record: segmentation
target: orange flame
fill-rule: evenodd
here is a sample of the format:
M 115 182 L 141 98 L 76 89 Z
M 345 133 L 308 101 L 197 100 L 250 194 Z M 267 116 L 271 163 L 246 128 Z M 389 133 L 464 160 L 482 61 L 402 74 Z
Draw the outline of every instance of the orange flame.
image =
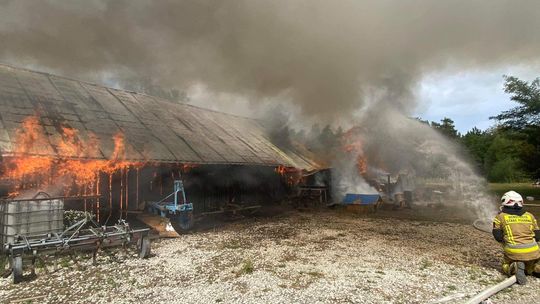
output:
M 359 174 L 362 175 L 366 174 L 368 167 L 367 160 L 364 156 L 363 145 L 361 139 L 353 134 L 354 128 L 344 134 L 343 140 L 346 142 L 343 147 L 343 150 L 348 153 L 356 156 L 356 164 Z
M 193 169 L 199 166 L 196 164 L 181 164 L 180 167 L 181 172 L 183 173 L 187 173 L 191 171 Z
M 283 177 L 289 186 L 293 186 L 298 184 L 301 182 L 302 176 L 301 171 L 295 168 L 291 167 L 287 167 L 280 165 L 273 170 L 277 173 Z
M 3 164 L 3 174 L 0 179 L 13 183 L 15 188 L 9 195 L 16 195 L 20 190 L 61 183 L 69 190 L 73 183 L 86 191 L 97 187 L 96 181 L 101 173 L 112 174 L 123 169 L 140 166 L 140 163 L 125 160 L 126 152 L 123 133 L 119 133 L 113 136 L 114 150 L 110 159 L 80 159 L 90 157 L 95 157 L 99 155 L 99 141 L 94 134 L 89 134 L 89 139 L 86 144 L 81 141 L 78 130 L 67 127 L 61 127 L 62 138 L 58 140 L 56 155 L 45 150 L 49 145 L 49 140 L 37 116 L 31 116 L 24 120 L 21 129 L 17 130 L 13 156 L 5 157 Z
M 287 173 L 287 168 L 284 166 L 280 165 L 275 168 L 275 172 L 283 176 Z

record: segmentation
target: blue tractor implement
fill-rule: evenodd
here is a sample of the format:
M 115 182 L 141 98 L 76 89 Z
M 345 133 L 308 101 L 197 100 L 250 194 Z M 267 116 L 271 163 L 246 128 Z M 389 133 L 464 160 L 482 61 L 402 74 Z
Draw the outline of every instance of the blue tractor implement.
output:
M 193 227 L 194 223 L 193 210 L 193 204 L 188 202 L 186 198 L 185 189 L 181 180 L 174 180 L 174 191 L 163 199 L 157 202 L 152 202 L 148 204 L 148 211 L 159 216 L 169 218 L 172 226 L 178 233 L 189 230 Z M 173 201 L 169 201 L 172 196 Z
M 196 221 L 208 216 L 223 214 L 230 218 L 241 217 L 252 214 L 262 206 L 253 204 L 249 205 L 240 203 L 228 202 L 222 204 L 212 210 L 198 213 L 197 220 L 193 213 L 193 204 L 187 201 L 185 190 L 182 180 L 174 180 L 174 191 L 158 202 L 151 202 L 147 204 L 149 213 L 155 214 L 165 218 L 169 218 L 171 225 L 178 234 L 185 232 L 192 229 Z M 172 197 L 173 201 L 169 201 Z

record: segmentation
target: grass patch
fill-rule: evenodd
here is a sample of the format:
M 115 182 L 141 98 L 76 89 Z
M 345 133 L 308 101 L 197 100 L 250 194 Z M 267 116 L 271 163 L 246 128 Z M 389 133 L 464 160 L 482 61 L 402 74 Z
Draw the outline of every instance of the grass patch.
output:
M 286 251 L 281 258 L 281 262 L 289 262 L 298 260 L 298 259 L 297 255 L 294 252 L 290 251 Z
M 507 288 L 503 290 L 502 289 L 501 293 L 511 293 L 513 291 L 512 288 Z
M 433 266 L 433 262 L 432 262 L 427 259 L 422 259 L 421 265 L 420 266 L 420 270 L 424 270 L 432 266 Z
M 480 277 L 479 271 L 473 268 L 469 269 L 467 271 L 469 275 L 469 279 L 473 281 L 475 281 L 479 279 Z
M 447 285 L 447 289 L 451 291 L 453 291 L 457 290 L 457 287 L 453 285 L 449 285 L 448 287 Z
M 70 259 L 66 257 L 62 257 L 59 264 L 60 264 L 61 267 L 66 268 L 70 266 Z
M 497 195 L 501 195 L 508 191 L 513 190 L 519 193 L 523 196 L 533 196 L 538 200 L 540 197 L 540 187 L 535 187 L 530 183 L 489 183 L 489 190 Z
M 44 269 L 46 266 L 43 260 L 41 259 L 37 259 L 35 263 L 36 270 L 37 269 Z
M 244 275 L 253 273 L 254 269 L 254 267 L 253 262 L 249 259 L 244 261 L 241 267 L 237 273 L 237 275 Z
M 226 242 L 222 243 L 221 246 L 222 249 L 232 249 L 247 248 L 246 244 L 242 243 L 241 240 L 239 240 L 235 239 L 237 240 L 233 240 Z
M 118 285 L 114 279 L 110 277 L 107 278 L 107 283 L 111 286 L 113 287 L 111 288 L 116 288 Z
M 324 273 L 323 273 L 319 271 L 308 271 L 310 272 L 306 272 L 306 274 L 312 277 L 316 278 L 320 278 L 324 277 Z
M 490 183 L 488 187 L 491 193 L 495 194 L 498 196 L 502 196 L 506 192 L 511 190 L 515 191 L 519 193 L 523 196 L 525 204 L 529 203 L 533 203 L 537 204 L 540 203 L 540 187 L 535 187 L 530 183 Z M 532 201 L 526 200 L 526 196 L 532 196 L 536 200 Z
M 337 236 L 325 236 L 321 239 L 325 241 L 330 241 L 338 239 L 337 238 Z

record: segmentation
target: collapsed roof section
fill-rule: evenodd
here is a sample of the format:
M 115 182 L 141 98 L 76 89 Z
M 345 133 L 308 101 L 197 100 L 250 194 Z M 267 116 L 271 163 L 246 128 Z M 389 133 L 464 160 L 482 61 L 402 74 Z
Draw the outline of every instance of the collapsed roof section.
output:
M 263 128 L 256 120 L 218 112 L 180 103 L 174 103 L 160 98 L 138 93 L 110 88 L 45 73 L 32 71 L 0 64 L 0 150 L 3 156 L 14 154 L 17 130 L 21 130 L 23 120 L 32 115 L 38 115 L 40 123 L 49 140 L 29 154 L 57 157 L 89 158 L 106 159 L 111 157 L 114 148 L 113 135 L 123 132 L 127 160 L 173 163 L 266 165 L 271 166 L 280 165 L 308 170 L 317 169 L 317 164 L 291 147 L 285 151 L 279 148 L 270 141 Z M 100 143 L 95 155 L 59 155 L 58 143 L 62 137 L 62 127 L 76 128 L 80 143 L 90 143 L 90 137 L 97 137 Z

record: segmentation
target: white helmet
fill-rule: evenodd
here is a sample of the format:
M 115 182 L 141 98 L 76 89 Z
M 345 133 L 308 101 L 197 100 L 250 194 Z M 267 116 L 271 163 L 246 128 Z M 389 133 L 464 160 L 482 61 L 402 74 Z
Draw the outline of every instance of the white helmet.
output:
M 514 191 L 508 191 L 502 196 L 501 201 L 501 205 L 503 206 L 510 207 L 514 207 L 516 203 L 518 207 L 521 208 L 523 207 L 523 200 L 522 196 L 518 193 Z

